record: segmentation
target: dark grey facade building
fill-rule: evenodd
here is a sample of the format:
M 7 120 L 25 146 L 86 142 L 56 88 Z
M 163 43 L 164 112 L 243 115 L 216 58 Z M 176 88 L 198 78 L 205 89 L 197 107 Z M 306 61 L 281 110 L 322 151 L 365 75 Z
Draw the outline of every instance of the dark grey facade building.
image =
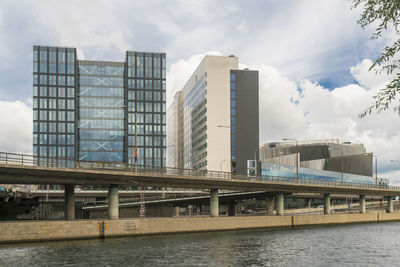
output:
M 113 62 L 78 60 L 75 48 L 33 46 L 33 153 L 44 158 L 62 158 L 78 161 L 92 161 L 126 163 L 134 163 L 134 147 L 137 146 L 138 156 L 138 165 L 160 167 L 165 167 L 166 124 L 165 105 L 166 73 L 166 59 L 164 53 L 151 53 L 126 51 L 125 62 Z
M 254 158 L 257 149 L 259 145 L 259 80 L 258 71 L 246 70 L 230 70 L 231 108 L 230 112 L 231 116 L 231 144 L 232 166 L 232 172 L 245 174 L 247 171 L 247 160 Z
M 260 161 L 289 166 L 296 166 L 296 163 L 300 167 L 319 170 L 323 170 L 344 173 L 366 176 L 373 176 L 373 153 L 367 153 L 363 144 L 353 144 L 348 142 L 340 143 L 338 139 L 328 139 L 326 140 L 294 141 L 288 142 L 274 142 L 264 144 L 260 149 Z

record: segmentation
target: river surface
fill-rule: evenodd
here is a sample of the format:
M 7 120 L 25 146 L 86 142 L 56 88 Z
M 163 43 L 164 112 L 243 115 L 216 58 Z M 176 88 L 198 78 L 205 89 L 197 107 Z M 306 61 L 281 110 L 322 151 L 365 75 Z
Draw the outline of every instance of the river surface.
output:
M 400 266 L 400 222 L 390 222 L 386 223 L 362 224 L 310 228 L 278 230 L 260 230 L 217 232 L 121 238 L 115 238 L 103 240 L 66 241 L 4 245 L 0 245 L 0 266 Z

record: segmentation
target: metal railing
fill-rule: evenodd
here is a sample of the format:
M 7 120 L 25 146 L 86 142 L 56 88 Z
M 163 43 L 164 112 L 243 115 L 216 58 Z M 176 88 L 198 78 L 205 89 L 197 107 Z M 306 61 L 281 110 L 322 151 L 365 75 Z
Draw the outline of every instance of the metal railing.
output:
M 331 181 L 311 179 L 274 176 L 249 176 L 241 174 L 237 174 L 226 172 L 203 170 L 183 169 L 164 167 L 166 168 L 157 168 L 145 166 L 136 166 L 132 164 L 117 162 L 104 162 L 82 161 L 76 161 L 72 159 L 57 157 L 47 157 L 13 153 L 4 152 L 0 152 L 0 164 L 29 166 L 36 167 L 68 168 L 120 171 L 137 172 L 137 174 L 150 175 L 182 176 L 193 177 L 200 177 L 218 179 L 234 180 L 257 181 L 267 182 L 277 184 L 310 185 L 348 188 L 375 189 L 395 191 L 400 191 L 400 186 L 380 185 L 364 183 L 358 183 L 335 181 Z

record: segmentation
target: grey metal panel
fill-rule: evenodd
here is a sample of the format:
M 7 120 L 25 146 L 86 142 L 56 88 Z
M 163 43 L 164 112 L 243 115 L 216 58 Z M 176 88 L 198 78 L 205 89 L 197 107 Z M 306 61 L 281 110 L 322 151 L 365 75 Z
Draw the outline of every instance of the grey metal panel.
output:
M 254 159 L 255 153 L 259 146 L 259 78 L 258 71 L 240 70 L 231 70 L 231 73 L 236 75 L 236 152 L 236 173 L 247 173 L 247 160 Z

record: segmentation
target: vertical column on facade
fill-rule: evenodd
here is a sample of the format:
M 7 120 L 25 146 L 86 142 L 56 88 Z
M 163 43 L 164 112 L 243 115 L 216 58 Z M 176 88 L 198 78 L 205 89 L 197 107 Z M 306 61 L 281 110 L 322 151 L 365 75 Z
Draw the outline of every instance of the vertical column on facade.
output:
M 330 214 L 330 208 L 331 200 L 330 195 L 329 193 L 325 193 L 324 196 L 324 214 Z
M 388 196 L 387 199 L 387 207 L 386 209 L 387 213 L 393 213 L 393 198 L 392 196 Z
M 114 184 L 112 184 L 109 186 L 108 193 L 108 218 L 112 220 L 120 219 L 119 218 L 119 203 L 118 194 L 119 186 Z
M 65 198 L 65 220 L 74 220 L 75 218 L 75 198 L 74 185 L 69 184 L 64 186 Z
M 362 213 L 362 214 L 366 213 L 366 202 L 365 202 L 366 200 L 365 195 L 360 195 L 359 198 L 360 213 Z
M 175 208 L 175 217 L 179 217 L 180 213 L 180 208 L 181 207 L 177 206 Z
M 306 199 L 306 208 L 311 208 L 311 198 L 307 198 L 309 199 Z
M 282 193 L 278 193 L 276 197 L 276 211 L 277 215 L 283 215 L 284 213 L 284 194 Z
M 211 217 L 218 217 L 219 215 L 219 204 L 218 193 L 218 189 L 211 189 L 210 192 L 210 213 Z
M 266 208 L 267 214 L 271 215 L 273 214 L 274 206 L 274 198 L 272 195 L 271 197 L 267 197 L 266 200 Z

